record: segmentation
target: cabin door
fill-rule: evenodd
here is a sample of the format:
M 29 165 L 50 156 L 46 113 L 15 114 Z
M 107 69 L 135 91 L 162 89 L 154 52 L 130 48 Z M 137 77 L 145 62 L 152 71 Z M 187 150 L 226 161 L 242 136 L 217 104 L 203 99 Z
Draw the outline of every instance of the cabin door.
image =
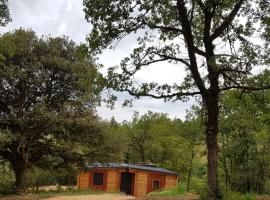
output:
M 121 180 L 120 191 L 123 192 L 124 192 L 129 195 L 133 195 L 134 194 L 133 190 L 134 186 L 134 174 L 127 172 L 122 172 L 121 175 Z

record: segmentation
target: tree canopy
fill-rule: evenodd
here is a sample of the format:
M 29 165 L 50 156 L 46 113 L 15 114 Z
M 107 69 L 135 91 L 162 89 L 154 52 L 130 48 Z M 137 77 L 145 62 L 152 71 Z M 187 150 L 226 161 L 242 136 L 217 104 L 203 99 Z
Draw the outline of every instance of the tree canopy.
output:
M 206 131 L 206 142 L 208 150 L 208 175 L 209 199 L 222 199 L 218 186 L 217 167 L 218 146 L 217 142 L 219 110 L 219 96 L 224 90 L 239 89 L 245 91 L 256 91 L 270 88 L 269 83 L 252 79 L 253 69 L 259 66 L 259 71 L 269 64 L 269 40 L 269 2 L 264 0 L 254 1 L 241 0 L 237 1 L 228 0 L 222 1 L 204 0 L 166 0 L 162 1 L 136 0 L 99 0 L 95 1 L 84 0 L 84 9 L 86 17 L 93 27 L 88 39 L 94 55 L 100 53 L 103 49 L 115 45 L 120 40 L 128 35 L 132 35 L 137 38 L 138 44 L 131 55 L 123 60 L 118 68 L 111 68 L 108 73 L 108 86 L 118 91 L 125 91 L 137 98 L 144 96 L 167 100 L 186 100 L 191 96 L 200 96 L 205 109 Z M 136 80 L 135 74 L 145 67 L 159 62 L 164 62 L 164 67 L 168 61 L 179 65 L 186 74 L 181 84 L 159 84 L 155 82 L 142 82 Z
M 22 181 L 26 168 L 32 165 L 48 168 L 68 167 L 71 164 L 83 162 L 83 156 L 88 150 L 80 146 L 87 145 L 85 146 L 97 145 L 100 143 L 101 131 L 98 118 L 95 114 L 95 106 L 99 103 L 101 87 L 102 84 L 96 84 L 102 79 L 96 67 L 88 56 L 88 52 L 84 45 L 78 45 L 64 37 L 45 37 L 39 38 L 32 30 L 26 30 L 20 29 L 10 33 L 6 33 L 0 37 L 0 94 L 0 159 L 4 159 L 10 163 L 16 175 L 16 181 L 15 185 L 17 190 L 22 189 Z
M 10 23 L 11 19 L 8 6 L 8 0 L 1 0 L 0 3 L 0 26 L 5 26 L 9 21 Z

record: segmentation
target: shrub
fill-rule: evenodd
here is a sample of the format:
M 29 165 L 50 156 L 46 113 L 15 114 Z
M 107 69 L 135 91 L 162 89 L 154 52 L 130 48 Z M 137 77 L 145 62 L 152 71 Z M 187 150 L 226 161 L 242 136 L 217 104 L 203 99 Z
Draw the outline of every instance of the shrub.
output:
M 14 189 L 13 186 L 15 180 L 14 175 L 7 165 L 4 164 L 3 167 L 0 168 L 0 194 L 7 195 L 5 194 L 10 194 L 14 192 L 13 189 Z
M 227 192 L 224 194 L 224 200 L 256 200 L 256 195 L 252 194 L 242 194 L 238 192 L 234 192 L 231 191 Z

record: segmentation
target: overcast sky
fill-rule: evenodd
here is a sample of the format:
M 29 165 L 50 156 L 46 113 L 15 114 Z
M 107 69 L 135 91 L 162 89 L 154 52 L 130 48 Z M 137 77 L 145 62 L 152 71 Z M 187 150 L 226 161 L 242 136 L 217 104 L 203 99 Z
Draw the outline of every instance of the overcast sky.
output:
M 2 33 L 13 30 L 17 28 L 28 28 L 34 30 L 39 36 L 44 35 L 59 36 L 66 35 L 71 39 L 77 43 L 84 42 L 87 35 L 91 30 L 91 26 L 84 18 L 82 0 L 9 0 L 9 6 L 12 19 L 12 22 L 5 27 L 0 27 L 0 32 Z M 130 120 L 134 111 L 138 111 L 142 114 L 150 110 L 156 112 L 162 112 L 167 113 L 172 118 L 179 118 L 184 119 L 186 110 L 191 106 L 191 102 L 187 103 L 177 102 L 172 103 L 168 102 L 165 103 L 161 100 L 156 100 L 148 98 L 141 98 L 143 99 L 134 101 L 132 108 L 125 108 L 121 107 L 122 101 L 117 102 L 114 110 L 107 109 L 106 106 L 98 107 L 98 114 L 105 119 L 110 119 L 113 115 L 117 121 Z M 156 81 L 160 83 L 169 83 L 178 82 L 184 77 L 184 71 L 176 65 L 165 63 L 160 63 L 139 73 L 137 77 L 141 80 L 148 81 Z M 105 66 L 104 72 L 107 68 L 118 64 L 123 57 L 127 56 L 136 45 L 136 41 L 130 37 L 120 42 L 114 50 L 106 50 L 99 58 L 99 62 Z M 126 94 L 119 94 L 119 99 L 122 100 L 129 96 Z

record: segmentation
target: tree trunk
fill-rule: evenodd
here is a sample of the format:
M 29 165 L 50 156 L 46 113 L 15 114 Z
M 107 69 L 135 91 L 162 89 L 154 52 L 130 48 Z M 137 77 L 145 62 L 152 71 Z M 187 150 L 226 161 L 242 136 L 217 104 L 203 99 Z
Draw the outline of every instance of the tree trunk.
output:
M 190 187 L 190 183 L 192 171 L 193 165 L 193 160 L 195 156 L 195 148 L 193 148 L 191 156 L 191 160 L 190 160 L 188 173 L 187 184 L 187 192 L 189 192 Z
M 213 91 L 215 92 L 210 92 L 206 102 L 207 115 L 206 132 L 206 140 L 207 148 L 208 172 L 207 174 L 208 178 L 208 190 L 209 188 L 208 199 L 211 200 L 221 200 L 222 196 L 219 189 L 218 182 L 218 176 L 217 172 L 218 162 L 218 145 L 217 141 L 218 127 L 218 119 L 219 115 L 218 100 L 218 92 Z
M 141 147 L 139 151 L 141 159 L 141 162 L 145 162 L 145 151 L 143 147 Z
M 26 170 L 26 165 L 22 163 L 21 164 L 17 164 L 14 168 L 13 166 L 14 169 L 16 181 L 15 182 L 15 186 L 16 192 L 20 193 L 23 192 L 25 188 L 24 187 L 24 177 Z
M 189 192 L 190 186 L 191 175 L 192 175 L 193 162 L 195 155 L 195 143 L 196 137 L 195 133 L 193 133 L 192 144 L 191 142 L 192 147 L 192 151 L 190 160 L 188 173 L 187 184 L 187 192 Z
M 15 175 L 15 189 L 17 193 L 25 192 L 23 191 L 25 190 L 24 183 L 24 178 L 27 166 L 28 160 L 28 155 L 25 151 L 25 147 L 24 146 L 20 146 L 15 150 L 17 151 L 12 153 L 14 153 L 12 157 L 11 165 L 14 171 Z

